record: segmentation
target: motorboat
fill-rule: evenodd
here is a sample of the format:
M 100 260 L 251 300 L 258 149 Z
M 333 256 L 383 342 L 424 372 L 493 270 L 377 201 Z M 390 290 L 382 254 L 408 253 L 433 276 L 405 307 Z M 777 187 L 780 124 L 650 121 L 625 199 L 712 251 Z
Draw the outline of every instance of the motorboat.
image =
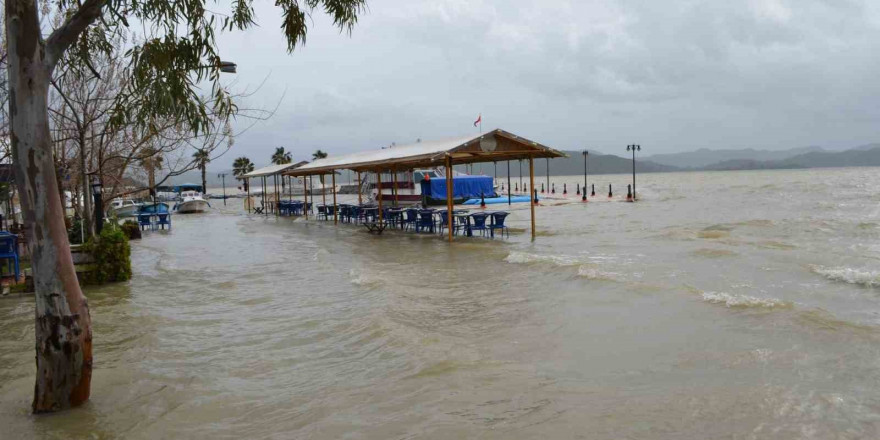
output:
M 174 205 L 174 211 L 182 214 L 189 213 L 198 213 L 205 212 L 210 206 L 201 193 L 196 191 L 184 191 L 180 193 L 180 200 Z
M 117 199 L 112 200 L 108 211 L 114 214 L 118 217 L 133 217 L 137 216 L 139 208 L 144 204 L 130 199 L 121 199 L 117 198 Z

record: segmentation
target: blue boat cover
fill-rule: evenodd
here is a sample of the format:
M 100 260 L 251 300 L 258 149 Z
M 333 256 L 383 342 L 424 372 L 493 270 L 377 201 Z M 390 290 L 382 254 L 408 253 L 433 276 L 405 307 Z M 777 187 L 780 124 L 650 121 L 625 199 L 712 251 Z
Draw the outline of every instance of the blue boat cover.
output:
M 462 175 L 453 177 L 453 199 L 479 197 L 483 195 L 490 197 L 494 195 L 493 182 L 493 178 L 489 176 L 475 176 Z M 421 182 L 421 191 L 423 195 L 427 195 L 434 199 L 446 200 L 446 178 L 431 178 L 430 180 Z

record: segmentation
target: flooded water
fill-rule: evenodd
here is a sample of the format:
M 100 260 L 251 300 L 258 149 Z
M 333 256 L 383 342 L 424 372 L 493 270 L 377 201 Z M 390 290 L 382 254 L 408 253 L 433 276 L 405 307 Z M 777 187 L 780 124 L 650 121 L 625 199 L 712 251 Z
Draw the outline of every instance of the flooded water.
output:
M 34 372 L 33 297 L 0 298 L 0 438 L 470 438 L 851 439 L 880 437 L 880 171 L 867 169 L 655 174 L 638 176 L 639 204 L 608 202 L 605 196 L 583 205 L 573 193 L 569 203 L 537 208 L 538 240 L 528 239 L 528 205 L 513 207 L 511 239 L 460 238 L 452 246 L 435 236 L 395 233 L 372 237 L 358 227 L 297 219 L 245 215 L 238 204 L 205 215 L 175 216 L 173 232 L 149 233 L 132 248 L 134 275 L 132 282 L 88 289 L 95 334 L 95 367 L 91 402 L 59 415 L 34 417 L 29 414 Z M 629 176 L 591 176 L 598 190 L 613 182 L 619 198 Z M 576 177 L 554 179 L 558 186 L 582 181 Z

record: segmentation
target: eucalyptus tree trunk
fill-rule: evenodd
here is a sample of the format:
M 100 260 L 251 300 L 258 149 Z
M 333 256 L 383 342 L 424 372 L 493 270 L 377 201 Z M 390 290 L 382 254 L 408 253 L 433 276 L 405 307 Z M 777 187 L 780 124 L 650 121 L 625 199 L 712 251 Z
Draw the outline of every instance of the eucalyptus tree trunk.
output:
M 53 158 L 47 105 L 50 76 L 57 60 L 88 24 L 93 22 L 100 10 L 92 1 L 85 2 L 86 13 L 81 10 L 44 43 L 41 36 L 37 2 L 33 0 L 5 0 L 8 53 L 9 110 L 15 179 L 19 192 L 34 276 L 36 305 L 35 309 L 36 377 L 32 408 L 35 413 L 55 411 L 83 403 L 89 398 L 92 367 L 92 333 L 88 304 L 78 284 L 64 221 L 64 211 L 59 197 Z

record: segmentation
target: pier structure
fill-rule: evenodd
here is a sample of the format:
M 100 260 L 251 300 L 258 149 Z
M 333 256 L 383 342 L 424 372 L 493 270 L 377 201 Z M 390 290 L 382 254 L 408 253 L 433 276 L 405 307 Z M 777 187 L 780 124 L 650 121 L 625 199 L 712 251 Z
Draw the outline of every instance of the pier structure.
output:
M 283 176 L 308 178 L 330 174 L 335 179 L 336 172 L 349 170 L 357 173 L 360 186 L 360 176 L 365 173 L 375 175 L 378 189 L 378 223 L 383 224 L 382 193 L 382 174 L 391 174 L 395 187 L 397 174 L 410 172 L 416 169 L 444 167 L 446 175 L 446 218 L 453 219 L 453 166 L 479 163 L 518 160 L 527 160 L 529 168 L 529 186 L 534 189 L 534 159 L 539 158 L 553 159 L 567 156 L 562 152 L 500 129 L 496 129 L 489 132 L 451 139 L 432 141 L 420 141 L 416 143 L 323 158 L 301 166 L 287 168 L 279 172 Z M 530 192 L 531 237 L 535 239 L 535 195 Z M 334 221 L 337 221 L 336 188 L 333 184 L 333 207 Z M 453 228 L 449 227 L 448 240 L 453 241 Z M 394 186 L 392 191 L 396 198 L 397 190 Z

